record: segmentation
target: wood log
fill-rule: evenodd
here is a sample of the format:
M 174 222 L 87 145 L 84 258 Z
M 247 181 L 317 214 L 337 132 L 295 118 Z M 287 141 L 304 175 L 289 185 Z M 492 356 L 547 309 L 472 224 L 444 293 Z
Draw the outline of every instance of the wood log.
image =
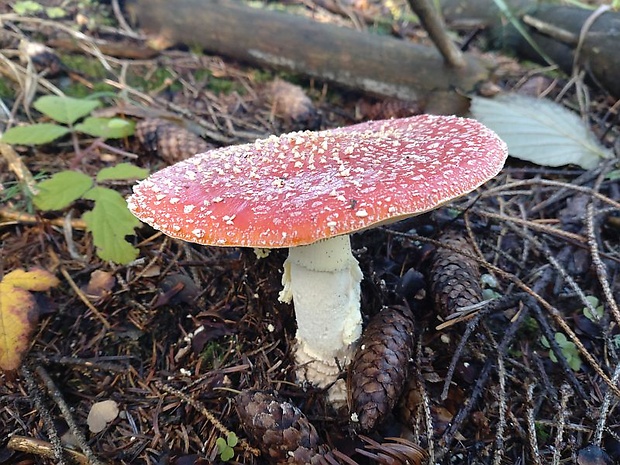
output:
M 510 0 L 509 5 L 514 14 L 524 25 L 540 48 L 568 75 L 572 74 L 576 59 L 578 68 L 586 71 L 591 83 L 596 83 L 616 97 L 620 97 L 620 62 L 618 49 L 620 48 L 620 12 L 607 11 L 595 18 L 584 36 L 581 46 L 578 45 L 581 32 L 595 11 L 577 7 L 545 4 L 538 4 L 531 0 Z M 511 24 L 505 20 L 493 0 L 441 0 L 443 14 L 448 22 L 455 25 L 472 25 L 477 24 L 488 28 L 493 46 L 516 51 L 520 56 L 543 63 L 540 56 Z
M 409 43 L 398 39 L 321 23 L 299 16 L 257 8 L 232 0 L 135 0 L 128 5 L 133 16 L 145 31 L 162 35 L 171 42 L 198 45 L 210 53 L 222 55 L 256 65 L 283 69 L 372 94 L 409 100 L 425 101 L 434 93 L 443 94 L 458 89 L 464 92 L 472 91 L 477 84 L 489 78 L 489 64 L 476 57 L 466 56 L 466 65 L 459 70 L 446 66 L 440 54 L 432 47 Z

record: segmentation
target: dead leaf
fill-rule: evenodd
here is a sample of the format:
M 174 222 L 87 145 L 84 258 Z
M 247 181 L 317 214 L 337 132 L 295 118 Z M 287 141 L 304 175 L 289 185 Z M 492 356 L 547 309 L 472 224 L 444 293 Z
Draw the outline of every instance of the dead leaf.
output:
M 7 371 L 13 371 L 19 367 L 23 357 L 29 346 L 30 341 L 29 337 L 33 330 L 38 318 L 38 312 L 35 297 L 28 291 L 44 291 L 59 284 L 59 280 L 47 271 L 40 269 L 35 269 L 28 271 L 18 269 L 6 274 L 0 283 L 0 369 Z
M 84 291 L 89 300 L 98 302 L 103 300 L 111 294 L 111 291 L 116 282 L 115 278 L 111 273 L 99 270 L 95 270 L 91 275 L 89 282 Z
M 94 403 L 87 418 L 87 422 L 89 429 L 92 433 L 98 433 L 104 430 L 107 424 L 115 419 L 119 415 L 119 410 L 117 402 L 110 400 Z

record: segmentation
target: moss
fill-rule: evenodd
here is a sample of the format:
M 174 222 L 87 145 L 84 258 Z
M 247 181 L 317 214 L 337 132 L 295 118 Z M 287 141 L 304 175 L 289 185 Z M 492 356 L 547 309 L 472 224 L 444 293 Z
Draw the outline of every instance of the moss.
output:
M 216 94 L 229 94 L 233 92 L 236 92 L 241 95 L 245 95 L 247 92 L 245 88 L 236 80 L 222 77 L 216 77 L 207 69 L 193 71 L 194 78 L 199 82 L 204 82 L 207 89 Z
M 11 99 L 15 97 L 15 91 L 11 84 L 11 80 L 7 79 L 0 78 L 0 98 L 6 98 Z
M 205 361 L 207 369 L 218 369 L 221 365 L 223 358 L 227 351 L 227 348 L 218 343 L 214 341 L 209 341 L 205 346 L 201 354 L 201 358 Z
M 68 96 L 79 98 L 85 98 L 90 96 L 94 93 L 103 92 L 107 93 L 110 92 L 116 93 L 117 89 L 103 82 L 105 78 L 109 77 L 107 71 L 100 62 L 96 58 L 80 54 L 68 54 L 59 56 L 63 63 L 70 69 L 82 74 L 85 80 L 91 83 L 93 87 L 89 88 L 81 82 L 74 80 L 63 90 Z
M 61 54 L 59 57 L 68 68 L 72 69 L 84 74 L 87 78 L 100 79 L 108 77 L 106 70 L 98 59 L 84 54 Z
M 211 77 L 208 82 L 207 86 L 210 90 L 217 94 L 229 94 L 235 91 L 241 95 L 245 94 L 245 89 L 240 85 L 232 80 L 221 78 Z
M 264 84 L 273 80 L 274 78 L 274 74 L 266 70 L 256 69 L 250 72 L 250 77 L 251 81 L 257 84 Z
M 159 67 L 145 77 L 142 68 L 135 67 L 131 67 L 127 77 L 127 81 L 130 86 L 140 89 L 145 92 L 156 90 L 163 88 L 168 80 L 172 81 L 168 88 L 172 91 L 178 91 L 182 89 L 182 84 L 178 82 L 171 72 L 167 68 Z

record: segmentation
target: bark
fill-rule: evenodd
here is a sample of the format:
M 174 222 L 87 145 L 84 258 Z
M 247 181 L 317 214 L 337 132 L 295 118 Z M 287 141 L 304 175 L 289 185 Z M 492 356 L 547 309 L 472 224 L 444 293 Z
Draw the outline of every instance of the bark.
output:
M 616 97 L 620 97 L 620 61 L 618 57 L 618 48 L 620 44 L 620 12 L 608 11 L 596 16 L 592 10 L 569 6 L 543 4 L 539 5 L 529 0 L 512 0 L 507 2 L 513 13 L 525 26 L 541 49 L 568 74 L 572 75 L 575 66 L 586 71 L 589 78 Z M 443 13 L 447 21 L 456 26 L 479 26 L 488 27 L 494 47 L 515 50 L 521 56 L 543 62 L 540 56 L 502 15 L 492 0 L 441 0 Z M 581 30 L 587 31 L 579 45 Z
M 251 7 L 232 0 L 135 0 L 128 6 L 146 32 L 158 33 L 173 43 L 200 45 L 208 52 L 222 55 L 256 65 L 283 69 L 380 96 L 395 97 L 406 100 L 425 100 L 431 93 L 443 93 L 457 89 L 467 92 L 489 77 L 488 64 L 475 57 L 466 56 L 466 65 L 460 69 L 453 69 L 445 65 L 442 57 L 435 48 L 410 43 L 397 39 L 316 22 L 308 18 Z

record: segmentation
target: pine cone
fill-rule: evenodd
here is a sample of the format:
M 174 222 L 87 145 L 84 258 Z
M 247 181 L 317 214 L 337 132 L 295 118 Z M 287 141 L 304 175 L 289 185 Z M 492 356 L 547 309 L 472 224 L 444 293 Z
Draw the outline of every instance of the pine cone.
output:
M 192 132 L 184 128 L 166 120 L 157 118 L 149 118 L 141 121 L 136 125 L 135 133 L 142 146 L 149 152 L 157 154 L 168 164 L 174 164 L 199 153 L 206 152 L 214 147 Z
M 360 430 L 370 431 L 383 422 L 394 407 L 400 396 L 407 377 L 408 365 L 413 353 L 413 317 L 409 309 L 402 307 L 392 307 L 384 309 L 372 318 L 363 334 L 349 371 L 349 394 L 352 413 L 357 414 Z
M 432 294 L 436 310 L 443 318 L 458 311 L 459 308 L 479 303 L 482 299 L 482 291 L 480 283 L 480 274 L 478 265 L 476 261 L 446 248 L 438 248 L 433 257 L 429 279 Z M 450 232 L 440 236 L 439 241 L 456 249 L 473 255 L 475 253 L 473 248 L 465 238 L 458 236 L 454 233 Z
M 328 452 L 326 446 L 322 445 L 316 429 L 299 409 L 290 403 L 278 398 L 274 393 L 257 391 L 244 391 L 236 397 L 236 407 L 243 427 L 251 442 L 258 445 L 261 450 L 273 463 L 282 464 L 317 464 L 322 463 L 322 455 Z

